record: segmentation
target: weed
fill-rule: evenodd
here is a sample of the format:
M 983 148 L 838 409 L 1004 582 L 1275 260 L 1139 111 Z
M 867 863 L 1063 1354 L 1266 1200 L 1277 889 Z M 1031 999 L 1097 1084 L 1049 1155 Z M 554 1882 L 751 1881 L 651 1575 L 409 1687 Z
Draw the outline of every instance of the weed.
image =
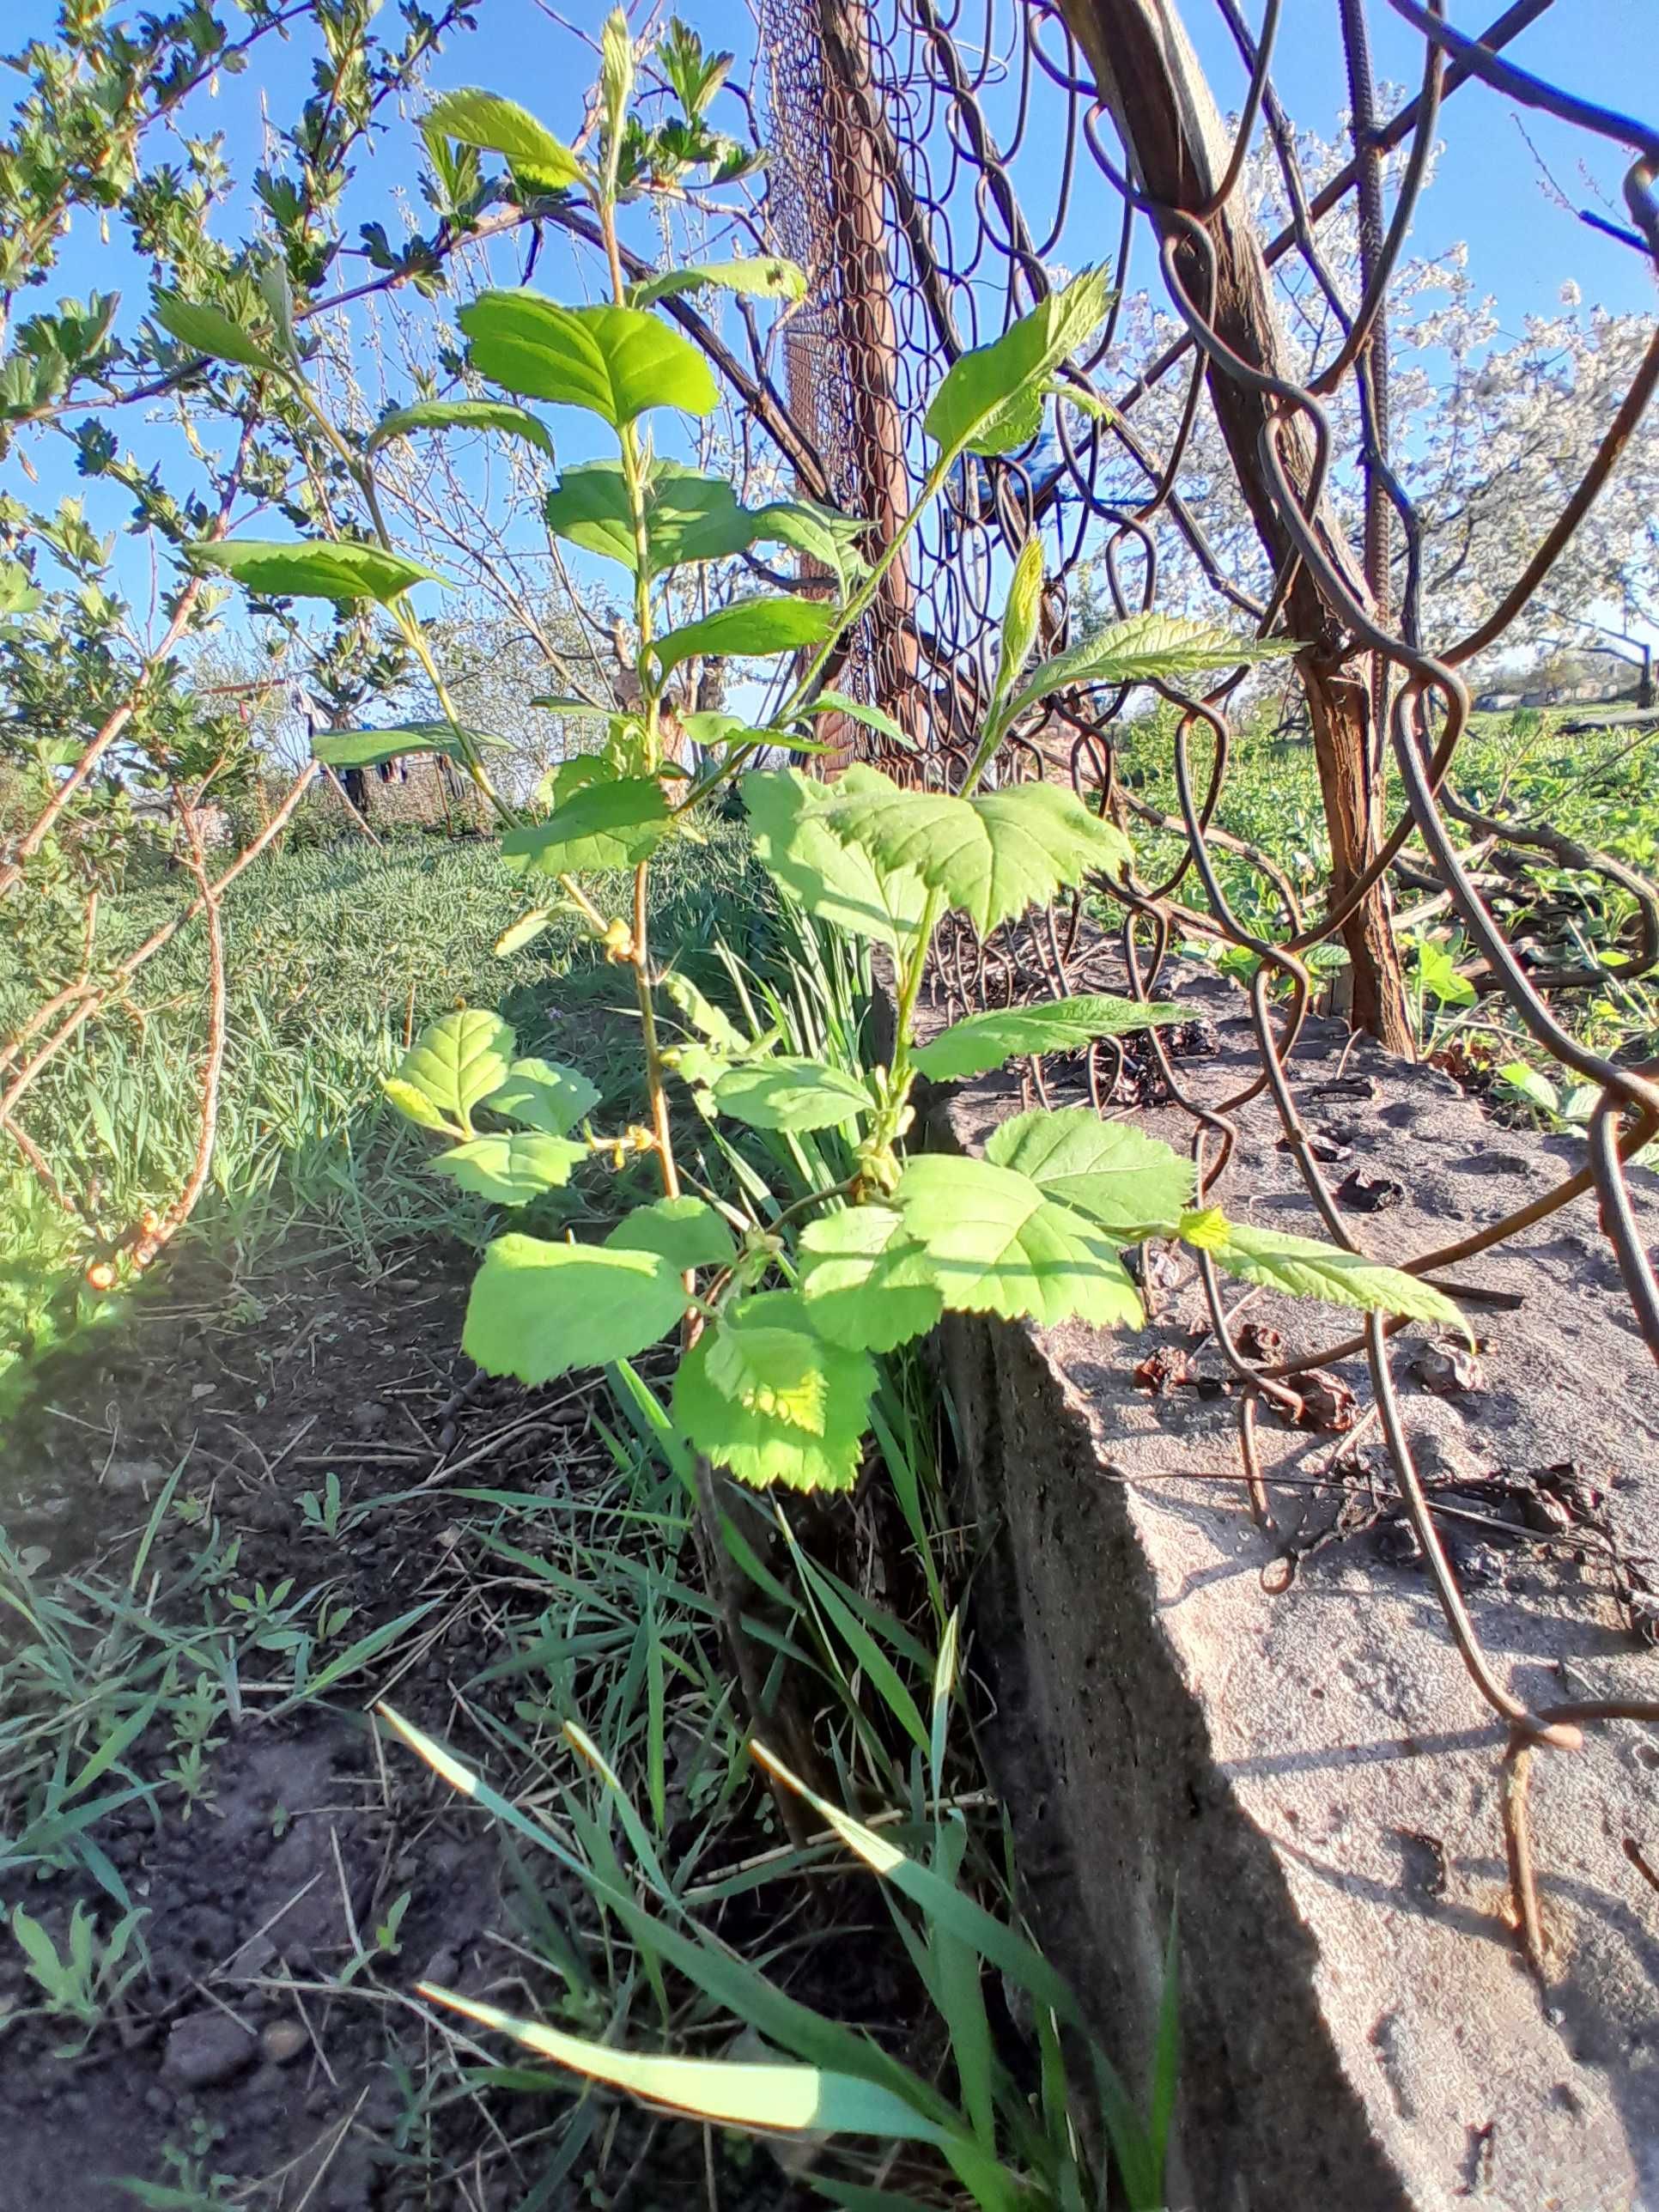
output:
M 104 1938 L 99 1935 L 97 1917 L 79 1900 L 72 1906 L 61 1954 L 46 1928 L 19 1905 L 14 1907 L 10 1923 L 12 1933 L 23 1954 L 26 1972 L 42 1993 L 38 2009 L 50 2018 L 72 2024 L 82 2031 L 78 2039 L 61 2047 L 60 2056 L 71 2056 L 82 2050 L 110 2010 L 145 1968 L 146 1960 L 139 1929 L 146 1913 L 140 1908 L 127 1911 Z

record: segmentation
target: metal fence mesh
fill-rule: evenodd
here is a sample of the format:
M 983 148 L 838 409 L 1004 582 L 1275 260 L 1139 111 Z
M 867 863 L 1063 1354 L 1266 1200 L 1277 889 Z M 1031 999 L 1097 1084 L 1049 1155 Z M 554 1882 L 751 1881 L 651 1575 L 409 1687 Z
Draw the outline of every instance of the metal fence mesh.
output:
M 1267 0 L 1257 34 L 1231 0 L 1217 0 L 1249 81 L 1241 115 L 1164 198 L 1146 189 L 1146 148 L 1124 145 L 1076 36 L 1115 12 L 1114 0 L 983 0 L 979 9 L 913 0 L 765 0 L 780 240 L 811 272 L 812 293 L 791 335 L 791 396 L 842 504 L 891 524 L 925 475 L 924 399 L 959 351 L 988 340 L 1083 264 L 1159 270 L 1185 330 L 1141 375 L 1115 389 L 1118 310 L 1072 368 L 1098 411 L 1059 409 L 1056 426 L 1020 454 L 963 467 L 917 532 L 896 582 L 866 621 L 840 682 L 899 719 L 916 750 L 860 733 L 860 750 L 896 775 L 951 785 L 975 738 L 1010 560 L 1034 529 L 1045 541 L 1048 645 L 1067 640 L 1085 582 L 1107 617 L 1158 609 L 1174 541 L 1191 576 L 1208 578 L 1218 610 L 1310 642 L 1300 659 L 1316 724 L 1340 686 L 1363 726 L 1370 787 L 1345 851 L 1337 824 L 1325 910 L 1310 916 L 1271 858 L 1221 831 L 1237 678 L 1200 695 L 1159 685 L 1171 708 L 1180 814 L 1160 817 L 1115 775 L 1115 739 L 1126 698 L 1080 691 L 1052 705 L 1042 726 L 1016 733 L 1008 774 L 1069 776 L 1090 803 L 1179 836 L 1182 854 L 1160 882 L 1128 884 L 1116 957 L 1146 996 L 1179 935 L 1237 946 L 1259 963 L 1249 992 L 1259 1072 L 1234 1099 L 1200 1103 L 1152 1031 L 1164 1091 L 1191 1109 L 1202 1190 L 1224 1176 L 1237 1109 L 1269 1092 L 1314 1206 L 1337 1244 L 1358 1249 L 1299 1120 L 1289 1060 L 1316 992 L 1319 947 L 1392 958 L 1384 885 L 1403 856 L 1414 885 L 1446 896 L 1491 990 L 1574 1080 L 1598 1087 L 1585 1164 L 1543 1199 L 1410 1261 L 1440 1276 L 1592 1191 L 1642 1334 L 1659 1357 L 1659 1288 L 1630 1195 L 1626 1164 L 1659 1129 L 1659 1084 L 1589 1046 L 1559 1006 L 1598 975 L 1521 959 L 1459 849 L 1475 836 L 1618 885 L 1635 913 L 1616 970 L 1632 983 L 1659 961 L 1659 900 L 1640 875 L 1551 829 L 1485 813 L 1457 793 L 1457 757 L 1471 713 L 1466 667 L 1493 647 L 1547 577 L 1639 424 L 1659 377 L 1657 331 L 1588 470 L 1517 556 L 1478 629 L 1448 637 L 1425 590 L 1421 521 L 1390 453 L 1389 295 L 1449 95 L 1476 80 L 1626 151 L 1630 243 L 1659 260 L 1658 132 L 1528 77 L 1503 52 L 1549 1 L 1518 0 L 1473 46 L 1416 0 L 1388 0 L 1421 34 L 1421 89 L 1386 118 L 1375 113 L 1363 0 L 1331 0 L 1327 18 L 1344 51 L 1358 151 L 1317 193 L 1306 188 L 1272 81 L 1281 7 Z M 1256 1404 L 1285 1402 L 1310 1370 L 1364 1349 L 1391 1467 L 1453 1633 L 1480 1692 L 1510 1733 L 1510 1771 L 1522 1778 L 1532 1746 L 1573 1744 L 1583 1723 L 1636 1707 L 1528 1707 L 1485 1656 L 1468 1619 L 1404 1433 L 1385 1323 L 1273 1362 L 1239 1343 L 1213 1266 L 1200 1255 L 1212 1330 L 1238 1388 L 1244 1468 Z M 1272 149 L 1290 219 L 1266 244 L 1265 265 L 1310 305 L 1319 338 L 1298 376 L 1255 358 L 1219 268 L 1257 136 Z M 975 940 L 964 929 L 945 949 L 939 987 L 964 1003 L 1074 989 L 1103 951 L 1076 905 Z M 1255 446 L 1261 562 L 1253 575 L 1220 557 L 1181 480 L 1200 406 Z M 1524 1789 L 1510 1790 L 1509 1820 L 1522 1924 L 1535 1967 L 1543 1943 L 1525 1842 Z M 1321 222 L 1358 222 L 1358 284 L 1345 290 L 1324 260 Z M 1242 919 L 1226 889 L 1225 859 L 1247 864 L 1275 920 Z M 1108 1103 L 1118 1067 L 1093 1066 L 1092 1096 Z

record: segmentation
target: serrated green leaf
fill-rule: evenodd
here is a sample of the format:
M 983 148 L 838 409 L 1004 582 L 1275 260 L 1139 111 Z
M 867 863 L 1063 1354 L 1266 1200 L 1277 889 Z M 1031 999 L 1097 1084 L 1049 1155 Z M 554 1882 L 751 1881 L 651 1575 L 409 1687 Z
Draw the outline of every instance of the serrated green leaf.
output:
M 680 1274 L 701 1267 L 726 1265 L 735 1256 L 736 1248 L 732 1232 L 714 1208 L 696 1197 L 665 1198 L 636 1207 L 614 1227 L 605 1241 L 608 1249 L 652 1252 L 665 1259 Z
M 388 1101 L 408 1119 L 432 1131 L 450 1133 L 450 1127 L 443 1114 L 422 1090 L 416 1085 L 394 1076 L 383 1079 L 382 1090 Z
M 1117 827 L 1091 813 L 1071 792 L 1042 782 L 964 799 L 948 793 L 903 788 L 868 768 L 854 788 L 845 777 L 822 811 L 825 826 L 844 842 L 864 848 L 882 867 L 910 870 L 968 916 L 980 937 L 1033 905 L 1046 905 L 1060 889 L 1079 884 L 1092 870 L 1116 875 L 1131 857 L 1127 842 Z
M 1449 1297 L 1413 1275 L 1332 1245 L 1228 1219 L 1218 1207 L 1182 1215 L 1178 1233 L 1195 1248 L 1210 1253 L 1219 1267 L 1242 1279 L 1297 1296 L 1317 1298 L 1334 1304 L 1449 1325 L 1473 1337 L 1467 1322 Z
M 506 402 L 467 399 L 453 401 L 425 401 L 395 410 L 382 417 L 370 435 L 367 448 L 373 453 L 392 439 L 421 431 L 453 428 L 495 430 L 530 441 L 550 458 L 555 451 L 550 431 L 535 415 Z
M 515 1060 L 485 1102 L 490 1110 L 552 1136 L 564 1137 L 599 1104 L 601 1093 L 585 1074 L 538 1057 Z
M 340 604 L 368 599 L 388 605 L 418 581 L 444 581 L 431 569 L 380 547 L 355 542 L 243 540 L 189 545 L 185 556 L 195 568 L 217 569 L 258 596 L 271 598 L 321 598 Z
M 478 88 L 463 88 L 441 94 L 422 119 L 422 125 L 462 143 L 504 155 L 515 179 L 536 192 L 553 192 L 579 184 L 582 171 L 575 155 L 527 111 L 512 100 Z
M 1010 711 L 1016 715 L 1059 691 L 1071 688 L 1133 684 L 1156 677 L 1174 678 L 1278 659 L 1296 649 L 1294 640 L 1257 640 L 1231 633 L 1217 626 L 1159 613 L 1144 613 L 1119 622 L 1065 653 L 1039 665 L 1016 696 Z
M 740 294 L 799 301 L 805 295 L 806 276 L 797 264 L 782 257 L 770 255 L 698 264 L 659 272 L 628 287 L 629 304 L 642 308 L 663 298 L 711 287 Z
M 856 1479 L 876 1370 L 865 1354 L 818 1339 L 799 1293 L 776 1291 L 750 1297 L 728 1311 L 716 1328 L 706 1332 L 681 1361 L 672 1393 L 674 1417 L 693 1446 L 746 1482 L 759 1486 L 777 1482 L 804 1490 L 848 1488 Z M 794 1331 L 810 1349 L 823 1379 L 821 1429 L 809 1430 L 727 1395 L 708 1372 L 718 1340 L 726 1333 Z
M 631 867 L 647 858 L 671 828 L 669 809 L 659 783 L 652 777 L 588 782 L 559 804 L 548 819 L 507 831 L 501 840 L 501 856 L 509 868 L 551 875 L 588 870 Z
M 923 1075 L 938 1081 L 962 1079 L 996 1068 L 1017 1055 L 1075 1050 L 1096 1040 L 1182 1022 L 1189 1018 L 1181 1007 L 1167 1004 L 1146 1005 L 1105 994 L 1080 994 L 1062 1000 L 965 1018 L 914 1054 L 913 1063 Z
M 312 743 L 316 758 L 337 769 L 362 768 L 405 757 L 437 753 L 459 761 L 467 758 L 467 740 L 476 753 L 502 749 L 502 741 L 486 733 L 470 730 L 461 732 L 447 721 L 420 721 L 380 728 L 316 733 Z
M 1000 1124 L 986 1146 L 986 1156 L 993 1164 L 1022 1173 L 1045 1193 L 1105 1230 L 1115 1243 L 1137 1243 L 1152 1235 L 1173 1235 L 1193 1196 L 1194 1167 L 1167 1145 L 1121 1121 L 1103 1121 L 1085 1109 L 1067 1109 L 1056 1111 L 1033 1110 Z
M 869 1204 L 818 1218 L 804 1229 L 799 1240 L 800 1287 L 816 1330 L 828 1340 L 850 1348 L 884 1352 L 931 1329 L 941 1316 L 944 1301 L 925 1249 L 910 1235 L 900 1212 Z
M 1101 1230 L 1075 1210 L 1048 1198 L 1030 1177 L 987 1160 L 928 1155 L 909 1160 L 901 1176 L 894 1200 L 909 1234 L 923 1247 L 947 1309 L 1030 1316 L 1046 1327 L 1072 1317 L 1102 1326 L 1141 1322 L 1140 1304 L 1113 1243 Z
M 693 656 L 769 657 L 822 642 L 835 626 L 838 611 L 827 605 L 790 596 L 744 599 L 654 640 L 651 647 L 664 678 L 679 663 Z
M 447 1121 L 471 1133 L 471 1110 L 495 1091 L 507 1075 L 514 1048 L 514 1031 L 495 1015 L 483 1009 L 461 1009 L 442 1017 L 423 1030 L 404 1058 L 393 1079 L 420 1091 Z
M 651 313 L 621 307 L 565 307 L 533 292 L 484 292 L 460 311 L 459 320 L 468 338 L 470 364 L 480 374 L 520 395 L 584 408 L 618 428 L 654 406 L 673 406 L 699 416 L 713 413 L 719 394 L 708 363 L 696 348 Z
M 252 337 L 221 310 L 207 304 L 186 301 L 173 292 L 159 292 L 155 299 L 155 319 L 173 338 L 194 351 L 241 366 L 268 371 L 280 371 L 284 364 L 267 348 Z
M 501 1206 L 523 1206 L 548 1189 L 568 1184 L 572 1169 L 589 1157 L 586 1145 L 538 1131 L 478 1136 L 436 1156 L 429 1164 L 465 1189 Z
M 514 1233 L 494 1241 L 471 1286 L 462 1345 L 468 1356 L 491 1375 L 512 1375 L 533 1388 L 574 1368 L 601 1364 L 631 1357 L 671 1331 L 684 1311 L 685 1297 L 678 1270 L 658 1253 L 548 1242 Z
M 678 462 L 655 461 L 645 488 L 650 573 L 654 576 L 678 564 L 729 557 L 742 552 L 755 540 L 755 516 L 740 504 L 729 480 L 706 475 Z M 617 462 L 599 461 L 566 470 L 546 500 L 544 511 L 550 530 L 584 550 L 611 559 L 633 574 L 636 566 L 636 550 L 625 483 Z
M 781 1324 L 765 1325 L 750 1321 L 747 1326 L 719 1328 L 714 1333 L 705 1370 L 709 1382 L 744 1410 L 777 1420 L 820 1438 L 823 1434 L 829 1385 L 823 1364 L 823 1340 L 805 1328 Z
M 872 1112 L 874 1101 L 859 1081 L 834 1066 L 808 1059 L 781 1055 L 732 1067 L 720 1076 L 713 1088 L 718 1110 L 755 1128 L 800 1133 L 834 1127 Z
M 949 370 L 927 409 L 923 427 L 947 455 L 967 450 L 988 455 L 1011 451 L 1033 436 L 1040 424 L 1042 403 L 1049 380 L 1069 355 L 1077 350 L 1104 317 L 1109 295 L 1104 274 L 1091 270 L 1047 298 L 994 343 L 962 355 Z
M 902 954 L 914 939 L 926 903 L 926 887 L 915 872 L 880 866 L 868 852 L 833 835 L 824 817 L 838 797 L 862 790 L 873 772 L 857 763 L 833 787 L 813 782 L 794 770 L 748 773 L 739 781 L 758 859 L 782 889 L 824 924 L 878 941 Z

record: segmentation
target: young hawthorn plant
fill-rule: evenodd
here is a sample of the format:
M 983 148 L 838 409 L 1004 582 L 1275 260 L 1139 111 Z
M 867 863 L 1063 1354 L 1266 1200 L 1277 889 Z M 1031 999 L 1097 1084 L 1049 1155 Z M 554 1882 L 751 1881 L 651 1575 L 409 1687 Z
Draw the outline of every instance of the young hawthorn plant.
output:
M 620 13 L 604 29 L 595 156 L 580 158 L 513 102 L 476 89 L 444 95 L 424 120 L 427 138 L 502 154 L 520 191 L 580 192 L 591 203 L 611 283 L 608 304 L 569 307 L 527 289 L 484 292 L 459 311 L 471 371 L 507 395 L 399 409 L 357 445 L 323 410 L 277 295 L 269 337 L 252 338 L 210 309 L 165 306 L 191 343 L 286 377 L 361 489 L 372 540 L 203 545 L 195 556 L 261 593 L 380 602 L 433 684 L 439 720 L 324 739 L 353 761 L 430 749 L 459 759 L 503 814 L 502 859 L 519 873 L 552 879 L 635 987 L 646 1118 L 619 1131 L 595 1132 L 593 1088 L 572 1071 L 517 1056 L 512 1031 L 491 1012 L 462 1009 L 428 1028 L 386 1089 L 399 1110 L 448 1140 L 435 1169 L 505 1207 L 526 1206 L 592 1160 L 651 1157 L 662 1190 L 595 1244 L 508 1232 L 490 1244 L 471 1291 L 463 1344 L 482 1368 L 541 1385 L 574 1367 L 621 1362 L 678 1330 L 672 1419 L 694 1451 L 749 1484 L 846 1490 L 858 1475 L 878 1356 L 928 1331 L 947 1310 L 1133 1328 L 1142 1312 L 1122 1252 L 1152 1237 L 1183 1240 L 1243 1280 L 1362 1308 L 1454 1323 L 1456 1310 L 1426 1284 L 1351 1254 L 1194 1208 L 1193 1167 L 1165 1145 L 1081 1109 L 1027 1112 L 1000 1127 L 980 1159 L 908 1154 L 915 1080 L 966 1078 L 1024 1056 L 1181 1018 L 1179 1008 L 1097 996 L 969 1018 L 918 1047 L 914 1019 L 937 927 L 955 912 L 981 934 L 1095 876 L 1115 879 L 1132 860 L 1127 838 L 1068 790 L 1042 782 L 994 788 L 987 775 L 1009 730 L 1058 689 L 1195 674 L 1279 649 L 1162 615 L 1136 617 L 1032 668 L 1043 580 L 1040 544 L 1030 540 L 1012 570 L 998 664 L 976 750 L 957 791 L 908 790 L 866 764 L 827 784 L 751 764 L 763 746 L 807 750 L 832 653 L 963 455 L 1008 453 L 1036 435 L 1066 361 L 1102 320 L 1109 298 L 1102 275 L 1086 271 L 945 374 L 924 417 L 934 454 L 916 503 L 888 545 L 869 550 L 864 526 L 803 501 L 745 508 L 728 484 L 659 455 L 650 422 L 665 410 L 706 416 L 718 397 L 705 357 L 656 311 L 679 289 L 713 285 L 799 298 L 801 273 L 779 260 L 705 264 L 628 283 L 618 245 L 618 207 L 685 165 L 631 113 L 635 50 Z M 637 707 L 610 717 L 604 746 L 556 769 L 543 811 L 517 819 L 489 786 L 483 738 L 459 723 L 408 593 L 430 575 L 392 545 L 374 488 L 374 451 L 390 434 L 480 425 L 547 444 L 533 402 L 586 411 L 608 427 L 616 456 L 565 469 L 545 502 L 550 532 L 620 567 L 631 584 Z M 686 1042 L 665 1043 L 647 924 L 652 858 L 737 778 L 763 866 L 823 923 L 884 945 L 896 980 L 892 1061 L 858 1075 L 741 1039 L 699 1000 Z M 677 1157 L 669 1086 L 681 1079 L 714 1114 L 768 1132 L 855 1132 L 855 1171 L 752 1225 L 688 1180 Z M 767 729 L 714 714 L 687 717 L 710 765 L 690 776 L 666 756 L 664 720 L 675 672 L 692 659 L 793 655 L 805 665 Z M 830 573 L 834 597 L 775 593 L 739 600 L 680 629 L 659 626 L 665 591 L 681 571 L 767 542 L 799 549 Z M 605 913 L 578 878 L 631 869 L 629 910 Z M 548 912 L 538 905 L 507 935 L 523 943 Z

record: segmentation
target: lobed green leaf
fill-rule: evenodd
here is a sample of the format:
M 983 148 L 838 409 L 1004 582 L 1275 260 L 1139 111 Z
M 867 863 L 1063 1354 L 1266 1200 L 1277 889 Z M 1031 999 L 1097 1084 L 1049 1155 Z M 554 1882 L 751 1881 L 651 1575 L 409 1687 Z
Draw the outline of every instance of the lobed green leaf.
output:
M 1086 1109 L 1067 1109 L 1056 1111 L 1032 1110 L 1000 1124 L 985 1146 L 991 1163 L 1024 1174 L 1044 1193 L 1091 1219 L 1119 1243 L 1137 1243 L 1152 1235 L 1176 1235 L 1181 1217 L 1191 1203 L 1194 1181 L 1194 1165 L 1164 1143 L 1120 1121 L 1104 1121 Z
M 903 788 L 869 769 L 854 787 L 846 777 L 823 811 L 823 824 L 843 842 L 864 848 L 881 867 L 910 871 L 967 915 L 980 937 L 1035 904 L 1047 904 L 1060 889 L 1077 884 L 1092 870 L 1116 876 L 1131 858 L 1127 841 L 1115 826 L 1092 813 L 1069 791 L 1041 782 L 964 799 L 948 793 Z
M 909 1235 L 927 1250 L 930 1271 L 949 1310 L 992 1312 L 1008 1317 L 1027 1316 L 1045 1326 L 1073 1318 L 1103 1326 L 1141 1322 L 1140 1304 L 1112 1241 L 1085 1216 L 1049 1197 L 1027 1176 L 988 1161 L 925 1154 L 908 1162 L 900 1177 L 894 1200 Z
M 849 1488 L 856 1479 L 877 1371 L 864 1353 L 831 1344 L 817 1335 L 799 1293 L 774 1291 L 744 1298 L 724 1315 L 717 1328 L 706 1332 L 682 1360 L 672 1392 L 674 1417 L 694 1447 L 744 1481 L 759 1486 L 776 1482 L 803 1490 Z M 816 1427 L 781 1417 L 765 1401 L 768 1387 L 763 1373 L 752 1375 L 742 1340 L 756 1334 L 768 1340 L 762 1364 L 778 1372 L 779 1348 L 771 1340 L 780 1332 L 793 1334 L 798 1357 L 820 1382 L 814 1396 Z M 790 1402 L 801 1407 L 807 1386 L 797 1374 Z M 722 1373 L 742 1395 L 730 1395 L 718 1379 Z

